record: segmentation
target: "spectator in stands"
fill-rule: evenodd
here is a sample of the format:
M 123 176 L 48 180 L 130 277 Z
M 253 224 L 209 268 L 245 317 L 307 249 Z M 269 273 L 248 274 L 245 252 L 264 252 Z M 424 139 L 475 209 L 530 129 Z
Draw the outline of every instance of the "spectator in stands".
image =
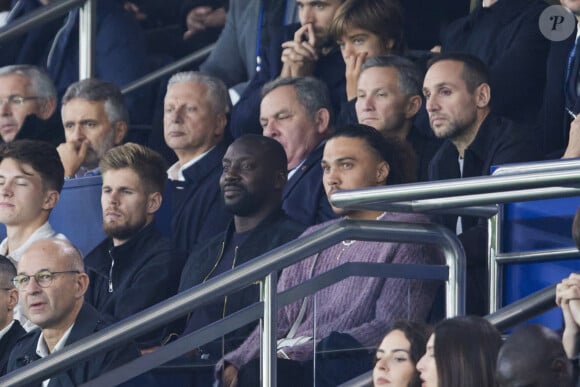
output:
M 220 184 L 222 194 L 226 209 L 234 215 L 234 219 L 225 231 L 194 251 L 189 257 L 182 273 L 179 291 L 183 291 L 217 276 L 298 237 L 303 232 L 305 227 L 290 219 L 282 210 L 282 194 L 287 178 L 287 160 L 283 149 L 279 143 L 269 138 L 257 135 L 247 135 L 239 138 L 230 145 L 222 161 L 223 169 Z M 195 310 L 190 314 L 184 334 L 192 332 L 259 300 L 259 292 L 258 285 L 253 285 L 223 299 Z M 250 324 L 198 349 L 195 353 L 196 357 L 195 362 L 207 366 L 196 371 L 196 382 L 192 385 L 207 386 L 212 385 L 214 365 L 227 353 L 238 347 L 257 324 Z
M 437 137 L 445 140 L 431 161 L 429 167 L 429 180 L 436 180 L 489 175 L 491 166 L 514 162 L 521 162 L 539 159 L 534 137 L 513 122 L 490 111 L 491 92 L 487 68 L 481 60 L 469 54 L 441 54 L 429 61 L 429 67 L 424 79 L 423 90 L 431 127 Z M 468 264 L 467 311 L 472 314 L 482 314 L 486 313 L 487 279 L 487 227 L 484 220 L 471 217 L 446 216 L 443 221 L 445 225 L 458 233 L 466 251 Z
M 23 252 L 36 240 L 53 237 L 65 239 L 64 235 L 55 233 L 48 221 L 50 213 L 58 202 L 64 181 L 64 172 L 62 164 L 54 147 L 45 142 L 29 140 L 18 140 L 2 145 L 0 149 L 0 193 L 2 206 L 0 206 L 0 222 L 6 226 L 6 237 L 0 244 L 0 254 L 8 257 L 14 264 L 18 263 Z M 15 310 L 15 317 L 29 331 L 33 326 L 21 313 L 20 304 Z
M 500 332 L 485 319 L 475 316 L 463 316 L 444 320 L 437 324 L 426 346 L 426 352 L 417 365 L 423 387 L 488 387 L 496 385 L 495 373 L 497 355 L 502 343 Z
M 580 68 L 580 53 L 578 37 L 578 22 L 580 22 L 580 4 L 572 0 L 560 0 L 560 4 L 571 12 L 575 17 L 576 27 L 564 40 L 551 42 L 546 65 L 546 79 L 543 97 L 543 103 L 539 123 L 541 130 L 538 134 L 543 142 L 543 151 L 547 158 L 556 158 L 562 156 L 562 151 L 573 135 L 571 131 L 578 131 L 571 128 L 571 124 L 575 117 L 580 111 L 580 100 L 578 92 Z
M 361 68 L 366 59 L 381 55 L 396 54 L 402 54 L 404 50 L 403 31 L 403 19 L 402 10 L 398 0 L 346 0 L 338 9 L 332 21 L 330 32 L 340 48 L 346 67 L 345 75 L 347 100 L 354 100 L 357 96 L 357 82 L 361 72 Z
M 314 295 L 279 309 L 277 320 L 278 356 L 278 386 L 310 385 L 313 380 L 312 362 L 314 347 L 312 335 L 316 336 L 318 350 L 333 351 L 332 357 L 318 356 L 316 362 L 316 386 L 335 386 L 369 369 L 371 364 L 371 354 L 361 347 L 377 346 L 391 324 L 399 319 L 420 320 L 425 319 L 431 307 L 437 285 L 435 281 L 351 277 L 319 291 Z M 390 162 L 403 157 L 395 142 L 389 141 L 373 128 L 363 125 L 346 126 L 330 138 L 325 146 L 322 163 L 324 185 L 328 196 L 339 190 L 371 187 L 404 181 L 414 175 L 396 169 Z M 278 283 L 279 293 L 347 262 L 438 264 L 443 262 L 437 249 L 429 245 L 346 240 L 283 270 Z M 259 331 L 255 330 L 249 338 L 235 351 L 225 356 L 225 370 L 221 372 L 226 386 L 237 379 L 239 386 L 258 386 L 258 371 Z M 383 220 L 409 222 L 426 222 L 427 218 L 422 215 L 393 213 L 368 210 L 351 210 L 333 208 L 337 215 L 355 220 Z M 304 235 L 308 235 L 337 221 L 330 222 L 309 228 Z M 353 350 L 340 354 L 335 351 L 346 348 Z
M 12 280 L 17 274 L 14 264 L 6 257 L 0 255 L 0 376 L 6 374 L 9 355 L 17 340 L 26 333 L 18 321 L 14 319 L 14 309 L 18 303 L 18 291 L 14 286 Z
M 220 78 L 230 90 L 230 95 L 234 104 L 239 99 L 250 79 L 255 75 L 258 64 L 256 59 L 260 54 L 259 50 L 262 31 L 260 16 L 264 11 L 260 0 L 230 0 L 225 26 L 214 48 L 207 59 L 200 66 L 200 72 Z
M 394 387 L 421 387 L 421 382 L 416 365 L 425 352 L 425 347 L 429 334 L 426 326 L 419 323 L 408 321 L 400 321 L 393 324 L 390 330 L 383 339 L 376 352 L 375 366 L 373 370 L 373 386 L 378 387 L 386 385 L 390 385 Z
M 573 387 L 572 378 L 572 366 L 566 355 L 560 339 L 556 333 L 545 327 L 538 325 L 527 325 L 519 328 L 509 335 L 499 352 L 497 362 L 497 379 L 499 387 L 523 386 L 546 387 Z
M 206 241 L 225 229 L 231 217 L 225 210 L 220 197 L 219 180 L 222 170 L 221 163 L 229 142 L 225 132 L 230 105 L 226 87 L 219 79 L 194 72 L 182 72 L 172 76 L 168 83 L 164 104 L 164 130 L 165 142 L 177 155 L 178 161 L 167 170 L 171 190 L 172 210 L 172 229 L 174 244 L 180 250 L 190 252 L 193 245 L 199 242 Z
M 418 67 L 410 61 L 402 57 L 396 56 L 380 56 L 368 59 L 363 63 L 358 83 L 356 106 L 356 112 L 359 123 L 365 124 L 373 127 L 385 135 L 391 135 L 407 141 L 412 145 L 418 157 L 417 170 L 417 179 L 423 181 L 428 180 L 428 169 L 429 163 L 442 142 L 423 132 L 414 125 L 414 120 L 422 105 L 422 75 Z
M 69 85 L 79 80 L 79 9 L 75 8 L 63 17 L 36 27 L 27 33 L 2 45 L 2 57 L 0 61 L 1 65 L 14 64 L 34 64 L 45 69 L 56 86 L 57 96 L 61 98 Z M 120 88 L 145 75 L 148 70 L 145 35 L 136 22 L 124 9 L 120 1 L 114 0 L 98 0 L 96 6 L 96 26 L 94 60 L 94 77 L 116 84 Z M 127 107 L 134 123 L 147 124 L 151 118 L 151 107 L 147 87 L 127 95 Z M 54 0 L 18 0 L 13 7 L 9 21 L 28 15 L 44 6 L 54 2 Z
M 9 142 L 20 139 L 42 140 L 50 142 L 56 146 L 64 140 L 64 134 L 56 106 L 56 91 L 52 82 L 44 71 L 34 66 L 26 65 L 13 65 L 0 68 L 0 135 L 3 142 Z
M 69 86 L 62 100 L 62 119 L 65 132 L 66 142 L 59 145 L 57 149 L 64 165 L 66 178 L 74 178 L 101 175 L 98 166 L 100 160 L 109 149 L 122 143 L 128 129 L 129 119 L 123 96 L 116 85 L 95 79 L 85 79 Z
M 320 164 L 325 142 L 332 129 L 333 113 L 327 87 L 323 82 L 311 77 L 304 78 L 281 78 L 264 85 L 260 114 L 260 120 L 263 130 L 263 135 L 277 140 L 284 148 L 288 161 L 289 179 L 284 191 L 283 208 L 289 215 L 305 225 L 310 226 L 334 218 L 334 214 L 329 206 L 322 182 L 322 172 Z
M 89 284 L 89 278 L 85 272 L 82 258 L 79 252 L 70 242 L 56 239 L 43 239 L 35 242 L 25 251 L 18 265 L 18 274 L 13 280 L 21 295 L 26 313 L 39 328 L 30 332 L 18 341 L 11 354 L 8 365 L 8 372 L 13 371 L 39 359 L 49 355 L 108 326 L 107 319 L 90 305 L 84 301 L 83 296 Z M 44 385 L 72 386 L 82 384 L 137 357 L 139 353 L 133 344 L 119 344 L 115 349 L 97 354 L 66 371 L 49 377 Z
M 165 238 L 156 230 L 153 222 L 154 216 L 161 204 L 166 177 L 165 172 L 165 164 L 161 156 L 148 148 L 132 143 L 128 143 L 114 148 L 107 152 L 99 164 L 103 175 L 103 185 L 101 199 L 103 215 L 103 229 L 108 237 L 86 256 L 85 260 L 90 283 L 84 299 L 100 312 L 121 320 L 176 294 L 179 276 L 183 263 L 180 255 L 174 251 L 169 240 Z M 160 345 L 165 332 L 158 332 L 139 339 L 138 344 L 140 348 L 145 349 Z
M 265 50 L 262 56 L 261 71 L 255 74 L 238 102 L 234 107 L 230 124 L 230 130 L 234 137 L 247 133 L 260 133 L 259 122 L 261 91 L 264 84 L 280 77 L 296 77 L 313 76 L 324 82 L 329 89 L 333 108 L 335 112 L 339 112 L 342 105 L 346 102 L 345 67 L 340 51 L 330 35 L 330 25 L 335 12 L 343 0 L 327 0 L 323 2 L 316 2 L 309 0 L 295 0 L 298 6 L 300 23 L 282 27 L 277 35 L 271 38 L 269 49 Z
M 548 5 L 544 0 L 482 0 L 470 14 L 450 23 L 442 37 L 442 45 L 441 52 L 462 52 L 471 54 L 482 60 L 489 67 L 489 81 L 494 96 L 489 105 L 492 111 L 520 124 L 535 125 L 542 102 L 546 77 L 546 64 L 550 43 L 542 34 L 538 26 L 540 15 Z M 563 82 L 557 85 L 562 89 Z

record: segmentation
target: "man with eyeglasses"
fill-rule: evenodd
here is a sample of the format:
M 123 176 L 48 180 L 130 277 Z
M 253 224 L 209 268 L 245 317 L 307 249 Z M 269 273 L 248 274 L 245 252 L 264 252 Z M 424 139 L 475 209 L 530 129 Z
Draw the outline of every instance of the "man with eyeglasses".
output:
M 17 340 L 26 333 L 17 320 L 14 319 L 14 309 L 18 302 L 18 291 L 14 286 L 12 280 L 16 273 L 16 268 L 8 258 L 0 255 L 0 376 L 4 375 L 6 371 L 9 355 Z
M 64 140 L 64 134 L 60 120 L 60 116 L 56 110 L 56 91 L 52 81 L 44 71 L 34 66 L 28 65 L 13 65 L 0 68 L 0 136 L 3 142 L 9 142 L 19 139 L 34 139 L 47 141 L 56 146 Z
M 25 311 L 31 321 L 39 327 L 21 338 L 11 352 L 8 364 L 8 371 L 10 372 L 51 354 L 109 325 L 109 321 L 90 305 L 84 302 L 84 296 L 89 284 L 89 277 L 85 272 L 81 253 L 68 241 L 51 238 L 40 240 L 32 244 L 24 253 L 18 265 L 18 274 L 13 279 L 14 286 L 20 291 Z M 42 382 L 43 387 L 49 386 L 75 386 L 86 382 L 137 357 L 138 352 L 135 346 L 131 343 L 117 345 L 115 349 L 97 354 L 79 363 L 68 370 L 51 376 Z
M 18 140 L 0 146 L 0 222 L 6 226 L 6 238 L 0 242 L 0 254 L 7 256 L 14 264 L 18 263 L 23 252 L 36 240 L 53 237 L 67 239 L 64 235 L 55 233 L 48 220 L 52 209 L 57 205 L 64 182 L 64 170 L 56 149 L 51 145 L 42 141 Z M 34 328 L 20 312 L 20 304 L 15 310 L 15 317 L 28 330 Z

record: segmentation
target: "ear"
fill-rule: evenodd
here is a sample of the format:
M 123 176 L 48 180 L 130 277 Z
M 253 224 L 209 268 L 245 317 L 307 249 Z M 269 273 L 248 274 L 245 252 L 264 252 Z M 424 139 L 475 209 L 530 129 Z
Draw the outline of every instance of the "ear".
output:
M 60 195 L 58 191 L 54 190 L 47 190 L 46 194 L 42 208 L 46 210 L 50 210 L 54 208 L 57 204 L 59 200 Z
M 148 195 L 147 208 L 147 213 L 149 214 L 153 214 L 158 211 L 162 203 L 162 194 L 159 192 L 153 192 Z
M 227 125 L 227 118 L 225 114 L 219 114 L 217 115 L 216 116 L 216 122 L 215 133 L 216 137 L 222 137 L 224 133 L 225 129 Z
M 385 185 L 388 176 L 390 171 L 390 167 L 388 163 L 386 161 L 382 161 L 378 166 L 377 168 L 376 175 L 376 181 L 377 185 Z
M 421 96 L 417 95 L 415 95 L 408 98 L 407 103 L 405 109 L 405 118 L 408 119 L 414 118 L 420 109 L 422 104 L 422 100 Z
M 285 185 L 287 182 L 287 176 L 288 176 L 287 172 L 280 170 L 275 175 L 275 179 L 274 188 L 280 191 L 284 189 Z
M 89 278 L 87 274 L 83 272 L 83 273 L 78 274 L 77 277 L 75 287 L 76 291 L 75 296 L 77 298 L 83 298 L 85 293 L 86 293 L 89 283 Z
M 46 120 L 50 118 L 53 114 L 56 108 L 56 99 L 54 98 L 48 98 L 41 100 L 39 103 L 39 108 L 38 117 L 43 120 Z
M 325 136 L 327 135 L 329 130 L 330 116 L 330 112 L 325 108 L 321 108 L 316 112 L 315 117 L 315 121 L 318 133 Z
M 484 108 L 488 106 L 490 102 L 491 94 L 490 88 L 489 84 L 485 83 L 483 83 L 477 87 L 474 92 L 474 94 L 476 102 L 476 106 L 479 108 Z
M 114 135 L 114 146 L 122 144 L 123 140 L 127 134 L 128 128 L 127 122 L 123 121 L 118 121 L 113 124 Z
M 385 47 L 387 51 L 387 54 L 390 54 L 392 51 L 395 44 L 395 40 L 393 39 L 388 39 L 385 43 Z
M 19 297 L 18 290 L 15 288 L 8 290 L 8 300 L 7 307 L 9 311 L 12 311 L 18 303 Z

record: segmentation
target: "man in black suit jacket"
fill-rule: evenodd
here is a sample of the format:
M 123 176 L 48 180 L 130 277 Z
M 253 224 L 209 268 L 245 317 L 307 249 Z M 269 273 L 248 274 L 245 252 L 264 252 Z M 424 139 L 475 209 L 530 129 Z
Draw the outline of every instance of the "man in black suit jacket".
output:
M 9 355 L 17 340 L 26 333 L 17 320 L 14 320 L 13 315 L 14 308 L 18 302 L 18 292 L 13 285 L 12 280 L 16 274 L 16 269 L 10 260 L 4 256 L 0 255 L 0 376 L 4 375 L 6 371 Z
M 83 301 L 90 279 L 84 271 L 84 264 L 79 252 L 71 243 L 65 240 L 52 238 L 40 240 L 32 244 L 23 254 L 18 264 L 18 275 L 14 277 L 14 282 L 23 299 L 23 308 L 30 320 L 40 328 L 34 329 L 20 339 L 12 350 L 8 364 L 8 371 L 10 372 L 51 354 L 103 328 L 108 324 L 106 319 L 90 305 Z M 120 343 L 115 349 L 97 354 L 66 371 L 50 376 L 48 386 L 69 386 L 82 384 L 139 356 L 137 349 L 133 344 Z
M 323 81 L 310 77 L 303 78 L 280 78 L 265 85 L 260 110 L 260 122 L 263 129 L 263 135 L 277 140 L 284 148 L 288 161 L 288 181 L 283 194 L 283 209 L 291 217 L 307 226 L 317 224 L 335 217 L 331 209 L 322 184 L 322 170 L 320 166 L 325 140 L 330 132 L 333 119 L 332 107 L 327 86 Z

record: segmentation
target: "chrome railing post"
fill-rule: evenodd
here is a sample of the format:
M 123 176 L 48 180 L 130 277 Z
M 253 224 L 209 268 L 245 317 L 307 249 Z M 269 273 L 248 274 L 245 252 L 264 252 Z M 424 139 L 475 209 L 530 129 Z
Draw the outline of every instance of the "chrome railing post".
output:
M 96 0 L 86 0 L 85 4 L 80 8 L 79 15 L 79 80 L 94 77 L 94 45 L 96 30 Z
M 262 386 L 267 386 L 276 387 L 276 379 L 277 341 L 277 272 L 273 272 L 264 278 L 261 297 L 264 307 L 264 314 L 262 319 L 263 323 L 261 354 L 261 374 Z
M 500 238 L 501 238 L 500 225 L 500 213 L 499 213 L 488 219 L 488 244 L 489 248 L 488 251 L 489 295 L 489 313 L 494 313 L 498 309 L 501 302 L 501 295 L 502 291 L 501 280 L 502 282 L 500 265 L 496 258 L 500 248 L 501 243 Z
M 443 229 L 443 233 L 447 235 L 448 245 L 444 247 L 443 251 L 445 256 L 446 264 L 449 269 L 449 276 L 446 285 L 446 302 L 445 309 L 447 318 L 451 318 L 460 315 L 465 315 L 466 276 L 466 262 L 464 249 L 456 235 L 447 229 Z

